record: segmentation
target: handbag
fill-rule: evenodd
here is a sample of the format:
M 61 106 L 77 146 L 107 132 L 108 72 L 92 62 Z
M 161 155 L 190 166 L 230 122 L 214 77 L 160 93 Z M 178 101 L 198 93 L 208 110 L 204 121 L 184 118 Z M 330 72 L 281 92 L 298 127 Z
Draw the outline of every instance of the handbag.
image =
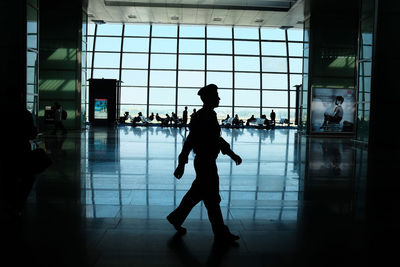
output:
M 44 171 L 52 164 L 52 160 L 51 159 L 46 153 L 44 149 L 40 148 L 36 148 L 36 149 L 30 151 L 28 155 L 28 157 L 29 171 L 34 174 L 38 174 L 43 172 Z

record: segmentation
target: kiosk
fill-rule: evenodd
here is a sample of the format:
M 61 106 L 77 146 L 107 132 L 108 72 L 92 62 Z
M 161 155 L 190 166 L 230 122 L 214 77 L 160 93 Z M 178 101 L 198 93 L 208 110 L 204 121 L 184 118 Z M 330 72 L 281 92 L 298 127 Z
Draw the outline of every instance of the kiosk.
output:
M 121 81 L 114 79 L 89 79 L 89 122 L 95 126 L 99 125 L 104 126 L 112 125 L 118 120 L 119 116 L 120 89 Z

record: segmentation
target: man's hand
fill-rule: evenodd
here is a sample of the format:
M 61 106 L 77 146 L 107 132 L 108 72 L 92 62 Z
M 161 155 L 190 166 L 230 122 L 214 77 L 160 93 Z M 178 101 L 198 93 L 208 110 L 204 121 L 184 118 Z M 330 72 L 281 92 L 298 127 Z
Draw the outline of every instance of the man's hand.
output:
M 183 164 L 178 164 L 178 165 L 175 171 L 174 172 L 174 176 L 178 179 L 179 179 L 183 176 L 184 172 L 185 165 Z
M 231 157 L 232 160 L 235 161 L 236 165 L 240 165 L 242 162 L 242 161 L 241 157 L 236 154 L 233 154 Z

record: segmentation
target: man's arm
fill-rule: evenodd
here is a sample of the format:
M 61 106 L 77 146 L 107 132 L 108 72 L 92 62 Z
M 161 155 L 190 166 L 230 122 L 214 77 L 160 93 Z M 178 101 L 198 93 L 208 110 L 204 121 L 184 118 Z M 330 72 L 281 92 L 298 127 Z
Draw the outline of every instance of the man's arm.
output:
M 229 143 L 225 141 L 222 137 L 219 137 L 219 143 L 221 152 L 225 155 L 225 154 L 229 156 L 234 162 L 235 160 L 236 165 L 240 165 L 242 161 L 241 157 L 234 153 L 231 149 Z
M 178 158 L 178 165 L 175 171 L 174 172 L 174 176 L 179 179 L 183 176 L 184 172 L 185 165 L 188 161 L 188 157 L 190 152 L 193 148 L 193 136 L 192 132 L 190 132 L 184 143 L 182 150 Z

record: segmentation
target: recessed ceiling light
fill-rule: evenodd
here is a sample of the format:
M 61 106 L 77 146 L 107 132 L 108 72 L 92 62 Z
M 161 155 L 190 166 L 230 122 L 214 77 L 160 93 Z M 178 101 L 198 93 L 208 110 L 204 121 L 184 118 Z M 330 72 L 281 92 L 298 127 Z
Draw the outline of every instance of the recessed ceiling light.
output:
M 213 18 L 213 21 L 222 21 L 222 18 L 216 17 L 217 18 Z
M 255 21 L 256 23 L 260 23 L 264 22 L 264 19 L 256 19 Z
M 172 15 L 171 20 L 179 20 L 179 17 L 177 16 L 173 16 Z
M 128 14 L 128 18 L 134 19 L 137 18 L 136 15 L 134 15 L 130 14 L 129 16 Z

